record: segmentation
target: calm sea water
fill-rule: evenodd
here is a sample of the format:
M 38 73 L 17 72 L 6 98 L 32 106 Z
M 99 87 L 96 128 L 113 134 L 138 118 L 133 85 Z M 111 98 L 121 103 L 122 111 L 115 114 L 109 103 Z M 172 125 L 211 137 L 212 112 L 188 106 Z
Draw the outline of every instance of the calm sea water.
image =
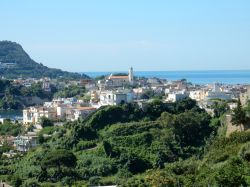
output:
M 22 117 L 23 113 L 22 114 L 22 110 L 0 110 L 0 118 L 6 118 L 15 120 Z
M 155 77 L 170 80 L 176 80 L 184 78 L 193 83 L 198 84 L 205 84 L 217 82 L 219 83 L 232 84 L 250 84 L 250 70 L 239 70 L 221 71 L 217 70 L 219 71 L 136 71 L 134 72 L 135 76 L 137 76 L 149 78 Z M 101 75 L 107 75 L 113 72 L 82 72 L 93 78 L 94 78 Z M 126 72 L 119 72 L 122 73 L 128 73 Z

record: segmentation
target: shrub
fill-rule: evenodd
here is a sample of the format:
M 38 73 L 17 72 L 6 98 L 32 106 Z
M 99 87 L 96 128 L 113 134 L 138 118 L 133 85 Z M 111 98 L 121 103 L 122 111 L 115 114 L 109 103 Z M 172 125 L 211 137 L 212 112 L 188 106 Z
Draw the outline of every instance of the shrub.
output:
M 239 156 L 243 159 L 249 161 L 250 161 L 250 142 L 247 143 L 243 146 L 241 148 L 239 152 Z

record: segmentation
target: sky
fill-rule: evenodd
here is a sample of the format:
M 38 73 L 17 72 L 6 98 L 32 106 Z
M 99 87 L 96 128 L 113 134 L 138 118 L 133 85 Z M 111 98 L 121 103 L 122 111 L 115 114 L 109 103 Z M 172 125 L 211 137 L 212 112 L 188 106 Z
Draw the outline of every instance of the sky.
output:
M 250 69 L 250 0 L 244 0 L 39 0 L 0 0 L 0 40 L 8 40 L 20 43 L 32 59 L 47 66 L 75 72 L 112 71 L 125 71 L 132 65 L 136 71 L 161 71 L 184 70 L 239 70 Z

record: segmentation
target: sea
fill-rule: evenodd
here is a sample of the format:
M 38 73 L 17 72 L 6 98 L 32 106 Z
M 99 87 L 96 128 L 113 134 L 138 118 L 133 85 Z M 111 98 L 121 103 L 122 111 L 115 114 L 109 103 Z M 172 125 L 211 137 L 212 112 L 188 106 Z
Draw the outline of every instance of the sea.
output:
M 209 71 L 136 71 L 135 70 L 134 75 L 140 77 L 153 78 L 157 78 L 170 80 L 174 80 L 187 79 L 188 82 L 192 82 L 194 84 L 208 84 L 212 83 L 233 84 L 250 84 L 250 70 L 211 70 Z M 81 72 L 93 78 L 103 75 L 108 75 L 112 73 L 128 73 L 124 71 L 125 72 Z
M 15 120 L 19 120 L 21 119 L 23 114 L 22 111 L 23 110 L 0 110 L 0 118 Z

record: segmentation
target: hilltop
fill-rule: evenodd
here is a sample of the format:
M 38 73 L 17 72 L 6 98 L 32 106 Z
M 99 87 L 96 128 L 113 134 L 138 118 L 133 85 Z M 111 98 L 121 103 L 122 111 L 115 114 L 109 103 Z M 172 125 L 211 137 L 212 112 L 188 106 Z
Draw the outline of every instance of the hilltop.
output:
M 45 66 L 41 63 L 37 63 L 32 59 L 30 57 L 24 50 L 20 44 L 14 42 L 8 41 L 0 41 L 0 76 L 3 76 L 7 78 L 17 78 L 22 77 L 24 78 L 29 77 L 38 78 L 45 77 L 56 78 L 60 77 L 72 79 L 89 78 L 87 75 L 81 75 L 77 73 L 73 73 L 54 68 L 50 68 Z

